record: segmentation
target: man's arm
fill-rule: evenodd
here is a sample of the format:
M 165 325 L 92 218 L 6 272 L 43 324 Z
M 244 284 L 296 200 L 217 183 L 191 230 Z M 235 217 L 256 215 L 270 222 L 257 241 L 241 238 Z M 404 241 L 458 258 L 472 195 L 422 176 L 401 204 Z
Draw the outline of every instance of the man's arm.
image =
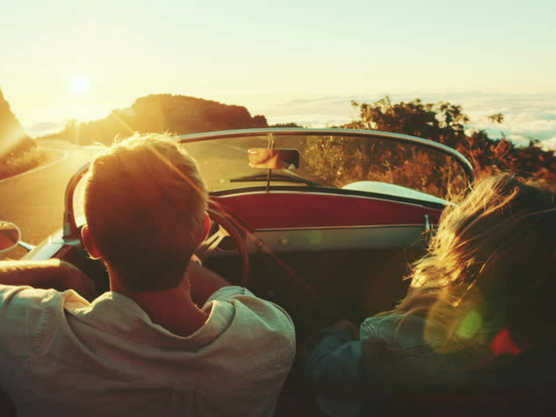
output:
M 61 291 L 72 289 L 90 301 L 96 297 L 96 291 L 94 282 L 77 268 L 66 262 L 54 259 L 44 261 L 0 261 L 0 284 L 6 285 L 19 286 L 27 285 L 36 288 L 41 288 L 45 289 L 52 288 Z
M 190 288 L 192 300 L 199 306 L 202 307 L 210 296 L 219 289 L 226 286 L 231 286 L 232 284 L 214 272 L 202 266 L 198 263 L 194 261 L 191 261 L 188 267 L 188 271 L 190 283 Z
M 0 366 L 2 370 L 0 382 L 5 390 L 9 391 L 10 386 L 17 378 L 23 364 L 30 362 L 37 349 L 41 349 L 51 333 L 53 311 L 60 313 L 63 309 L 65 297 L 58 293 L 44 291 L 36 288 L 46 289 L 51 288 L 62 291 L 68 289 L 74 289 L 83 296 L 90 299 L 94 298 L 94 286 L 92 281 L 76 268 L 69 264 L 59 260 L 54 259 L 45 261 L 0 261 L 0 330 Z

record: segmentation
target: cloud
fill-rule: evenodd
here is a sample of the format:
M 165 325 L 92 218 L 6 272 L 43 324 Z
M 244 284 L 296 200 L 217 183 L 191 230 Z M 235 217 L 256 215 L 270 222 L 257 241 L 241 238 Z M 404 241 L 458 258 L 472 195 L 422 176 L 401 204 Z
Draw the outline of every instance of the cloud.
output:
M 61 131 L 65 125 L 63 123 L 43 122 L 36 122 L 38 123 L 24 124 L 23 126 L 27 134 L 32 137 L 37 137 Z
M 549 139 L 542 141 L 541 146 L 543 149 L 547 150 L 551 150 L 556 151 L 556 136 Z
M 344 116 L 339 116 L 332 114 L 307 114 L 302 116 L 291 114 L 293 115 L 288 115 L 272 117 L 267 117 L 268 125 L 287 123 L 294 122 L 303 127 L 318 128 L 341 125 L 348 122 Z

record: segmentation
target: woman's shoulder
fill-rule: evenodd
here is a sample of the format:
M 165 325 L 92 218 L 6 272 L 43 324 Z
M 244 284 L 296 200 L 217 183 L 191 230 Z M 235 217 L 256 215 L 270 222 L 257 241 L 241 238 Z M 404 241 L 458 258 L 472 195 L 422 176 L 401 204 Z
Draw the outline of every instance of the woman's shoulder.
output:
M 363 357 L 370 358 L 368 362 L 376 365 L 376 359 L 380 359 L 380 368 L 387 368 L 389 373 L 393 375 L 400 387 L 413 389 L 422 386 L 434 386 L 447 384 L 457 386 L 463 384 L 467 377 L 463 367 L 465 363 L 458 353 L 442 353 L 440 348 L 444 343 L 442 332 L 435 324 L 429 321 L 424 317 L 417 315 L 392 314 L 372 317 L 365 320 L 361 327 L 361 338 Z

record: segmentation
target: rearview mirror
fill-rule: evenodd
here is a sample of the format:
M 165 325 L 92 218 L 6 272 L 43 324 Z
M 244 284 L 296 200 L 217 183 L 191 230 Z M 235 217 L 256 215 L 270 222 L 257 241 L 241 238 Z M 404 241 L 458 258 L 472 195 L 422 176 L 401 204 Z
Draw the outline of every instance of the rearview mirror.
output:
M 250 148 L 248 151 L 248 158 L 249 166 L 253 168 L 280 169 L 297 169 L 299 166 L 300 155 L 298 149 L 281 149 L 259 148 Z
M 7 222 L 0 221 L 0 252 L 8 251 L 14 248 L 19 242 L 21 235 L 19 228 L 15 224 Z

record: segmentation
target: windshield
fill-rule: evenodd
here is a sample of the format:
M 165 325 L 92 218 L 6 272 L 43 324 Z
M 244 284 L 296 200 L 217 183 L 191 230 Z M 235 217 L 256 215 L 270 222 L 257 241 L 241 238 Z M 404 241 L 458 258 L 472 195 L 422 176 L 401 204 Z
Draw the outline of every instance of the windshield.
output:
M 265 186 L 270 178 L 270 189 L 281 186 L 317 189 L 338 189 L 418 200 L 441 204 L 452 201 L 454 197 L 466 189 L 472 179 L 471 166 L 461 155 L 452 149 L 436 143 L 407 136 L 381 132 L 336 130 L 269 129 L 253 131 L 232 131 L 193 135 L 182 137 L 180 144 L 197 160 L 201 172 L 211 192 L 216 192 Z M 296 163 L 282 169 L 256 168 L 257 164 L 250 163 L 249 151 L 273 148 L 296 154 Z M 68 212 L 74 212 L 76 218 L 83 217 L 83 194 L 84 182 L 80 181 L 73 193 L 73 206 Z
M 182 145 L 197 161 L 209 188 L 212 192 L 265 185 L 269 173 L 269 169 L 253 168 L 248 161 L 248 150 L 256 148 L 274 148 L 297 149 L 299 153 L 299 166 L 295 169 L 271 170 L 271 186 L 283 185 L 304 187 L 308 186 L 392 194 L 407 189 L 449 201 L 467 187 L 470 179 L 461 161 L 439 149 L 426 146 L 428 141 L 418 142 L 402 141 L 395 138 L 367 135 L 348 135 L 335 132 L 328 134 L 312 133 L 296 134 L 275 132 L 253 136 L 239 136 L 188 142 L 185 138 Z M 410 193 L 414 198 L 420 194 Z

